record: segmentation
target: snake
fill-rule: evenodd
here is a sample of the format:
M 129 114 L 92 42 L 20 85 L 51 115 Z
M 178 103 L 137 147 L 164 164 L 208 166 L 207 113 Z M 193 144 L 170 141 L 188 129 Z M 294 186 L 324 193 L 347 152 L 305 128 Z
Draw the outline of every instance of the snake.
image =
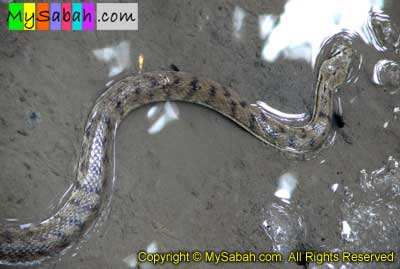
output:
M 180 101 L 199 105 L 212 109 L 236 123 L 246 131 L 263 142 L 281 151 L 299 155 L 309 152 L 314 152 L 322 148 L 333 126 L 333 102 L 335 91 L 348 80 L 354 49 L 350 46 L 338 46 L 319 66 L 315 88 L 314 106 L 312 114 L 308 121 L 298 125 L 289 120 L 286 121 L 268 113 L 259 106 L 246 102 L 233 90 L 209 79 L 201 78 L 185 72 L 173 71 L 146 72 L 128 76 L 108 87 L 97 99 L 86 121 L 76 173 L 69 196 L 55 213 L 43 221 L 26 226 L 7 224 L 0 224 L 0 264 L 28 264 L 42 261 L 58 255 L 74 243 L 80 240 L 94 225 L 104 209 L 104 204 L 107 199 L 106 188 L 115 173 L 114 165 L 115 159 L 114 148 L 117 128 L 123 119 L 132 111 L 147 104 L 169 101 Z

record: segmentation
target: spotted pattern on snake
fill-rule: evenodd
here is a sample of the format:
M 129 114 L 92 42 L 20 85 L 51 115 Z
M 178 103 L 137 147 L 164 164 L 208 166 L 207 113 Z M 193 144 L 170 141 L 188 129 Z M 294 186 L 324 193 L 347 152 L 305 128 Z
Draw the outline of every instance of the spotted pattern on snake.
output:
M 105 185 L 110 184 L 110 180 L 114 175 L 113 165 L 114 159 L 114 140 L 117 127 L 127 114 L 139 107 L 152 103 L 170 100 L 187 102 L 204 106 L 220 113 L 233 121 L 263 142 L 282 151 L 288 151 L 298 155 L 316 151 L 321 148 L 328 136 L 333 115 L 333 96 L 335 89 L 345 82 L 349 72 L 353 50 L 347 46 L 343 46 L 322 63 L 319 69 L 315 95 L 314 111 L 309 121 L 302 126 L 294 126 L 264 112 L 261 108 L 242 100 L 236 92 L 213 81 L 182 72 L 172 71 L 151 72 L 125 78 L 110 87 L 97 100 L 88 118 L 85 128 L 76 179 L 69 197 L 57 213 L 43 221 L 25 228 L 8 225 L 0 225 L 0 264 L 29 263 L 57 255 L 72 243 L 77 241 L 88 231 L 104 208 L 107 198 Z

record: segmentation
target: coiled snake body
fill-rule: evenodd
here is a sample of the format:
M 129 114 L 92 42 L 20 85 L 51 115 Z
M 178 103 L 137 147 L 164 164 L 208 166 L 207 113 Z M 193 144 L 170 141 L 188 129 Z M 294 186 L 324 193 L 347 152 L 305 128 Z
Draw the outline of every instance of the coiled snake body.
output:
M 280 150 L 301 154 L 317 150 L 323 145 L 329 133 L 333 114 L 333 91 L 347 80 L 353 52 L 351 48 L 346 46 L 339 49 L 323 62 L 319 68 L 315 96 L 314 110 L 309 121 L 302 126 L 295 126 L 270 115 L 257 106 L 251 105 L 244 101 L 233 91 L 207 79 L 201 79 L 183 72 L 152 72 L 126 78 L 114 84 L 99 97 L 90 114 L 86 124 L 77 174 L 70 196 L 58 212 L 43 222 L 24 228 L 7 225 L 0 226 L 0 264 L 25 263 L 41 260 L 59 253 L 73 242 L 78 240 L 82 235 L 94 222 L 101 211 L 101 206 L 105 199 L 104 188 L 108 178 L 113 176 L 113 151 L 115 132 L 118 125 L 127 114 L 138 107 L 151 103 L 169 100 L 188 102 L 208 107 L 222 114 L 235 122 L 262 141 Z

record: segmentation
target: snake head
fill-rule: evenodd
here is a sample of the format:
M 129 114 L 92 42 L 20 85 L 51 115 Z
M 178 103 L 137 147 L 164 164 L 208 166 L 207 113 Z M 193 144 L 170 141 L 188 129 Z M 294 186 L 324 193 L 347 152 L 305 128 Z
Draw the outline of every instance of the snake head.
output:
M 342 84 L 348 80 L 351 67 L 352 59 L 354 54 L 354 50 L 349 46 L 345 46 L 343 45 L 336 48 L 332 53 L 328 59 L 324 61 L 321 67 L 320 71 L 322 76 L 326 77 L 326 80 L 333 84 L 335 86 Z

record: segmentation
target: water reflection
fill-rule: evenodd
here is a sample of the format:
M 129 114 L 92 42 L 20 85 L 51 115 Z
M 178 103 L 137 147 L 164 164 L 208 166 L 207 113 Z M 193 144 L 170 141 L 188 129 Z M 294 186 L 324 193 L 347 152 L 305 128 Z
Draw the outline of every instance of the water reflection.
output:
M 370 36 L 365 29 L 371 11 L 381 11 L 384 4 L 384 0 L 358 0 L 354 1 L 340 0 L 289 0 L 284 7 L 284 11 L 279 17 L 279 22 L 270 30 L 272 22 L 260 24 L 261 27 L 260 32 L 269 34 L 262 50 L 262 58 L 270 62 L 274 62 L 279 56 L 290 59 L 302 59 L 313 65 L 320 51 L 321 46 L 327 38 L 345 30 L 358 33 L 368 43 L 372 42 Z M 268 13 L 263 16 L 271 16 Z M 310 16 L 304 15 L 312 13 Z
M 129 68 L 130 64 L 130 55 L 129 51 L 130 45 L 127 41 L 123 41 L 117 45 L 94 50 L 93 51 L 95 57 L 99 60 L 109 64 L 109 71 L 108 76 L 110 77 L 115 76 L 121 73 Z
M 275 193 L 274 195 L 279 198 L 284 202 L 286 203 L 290 203 L 290 201 L 292 194 L 296 187 L 298 182 L 296 177 L 291 173 L 284 173 L 278 180 L 278 188 Z
M 244 20 L 246 16 L 246 15 L 245 11 L 241 8 L 237 6 L 236 6 L 234 10 L 233 17 L 233 33 L 235 37 L 239 39 L 241 36 L 242 29 L 244 24 Z
M 131 254 L 123 259 L 126 265 L 127 264 L 129 268 L 139 268 L 138 265 L 139 265 L 138 260 L 136 254 Z M 148 253 L 155 253 L 158 251 L 158 247 L 156 242 L 154 241 L 147 246 L 146 251 Z M 145 262 L 147 263 L 142 263 L 140 264 L 140 268 L 145 269 L 152 268 L 154 267 L 151 263 Z
M 350 226 L 346 220 L 345 220 L 343 221 L 342 222 L 341 237 L 347 241 L 351 242 L 351 241 L 355 240 L 353 239 L 352 230 Z
M 259 18 L 259 33 L 260 39 L 264 40 L 265 39 L 269 36 L 273 29 L 277 20 L 277 16 L 273 15 L 260 15 Z
M 305 113 L 294 114 L 288 113 L 283 112 L 276 109 L 261 101 L 257 101 L 255 105 L 256 106 L 267 116 L 271 116 L 284 122 L 289 123 L 297 124 L 303 123 L 306 121 L 310 118 L 309 114 Z
M 338 190 L 339 184 L 340 183 L 334 183 L 331 187 L 331 191 L 334 192 L 336 192 Z
M 162 104 L 155 105 L 151 107 L 148 111 L 147 115 L 148 119 L 153 120 L 154 120 L 153 124 L 151 126 L 148 130 L 149 135 L 150 134 L 155 134 L 160 132 L 165 126 L 171 122 L 179 119 L 179 110 L 176 104 L 168 101 L 161 105 Z

